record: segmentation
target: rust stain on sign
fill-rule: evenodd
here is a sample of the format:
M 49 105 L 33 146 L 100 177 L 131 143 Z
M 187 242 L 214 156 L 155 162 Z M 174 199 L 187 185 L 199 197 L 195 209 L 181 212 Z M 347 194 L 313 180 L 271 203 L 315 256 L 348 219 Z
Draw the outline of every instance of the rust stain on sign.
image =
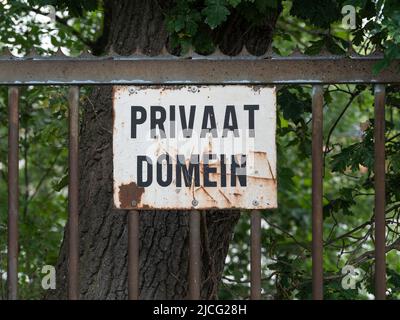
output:
M 144 189 L 143 187 L 139 187 L 133 182 L 130 183 L 125 185 L 120 185 L 119 188 L 119 198 L 121 207 L 126 208 L 131 208 L 135 207 L 138 202 L 139 204 L 141 199 L 143 192 L 144 194 Z
M 219 86 L 127 86 L 113 87 L 113 154 L 114 176 L 114 204 L 117 209 L 144 209 L 148 208 L 169 209 L 209 209 L 213 208 L 228 209 L 236 208 L 251 209 L 277 208 L 276 153 L 275 139 L 276 109 L 275 88 L 263 86 L 231 85 Z

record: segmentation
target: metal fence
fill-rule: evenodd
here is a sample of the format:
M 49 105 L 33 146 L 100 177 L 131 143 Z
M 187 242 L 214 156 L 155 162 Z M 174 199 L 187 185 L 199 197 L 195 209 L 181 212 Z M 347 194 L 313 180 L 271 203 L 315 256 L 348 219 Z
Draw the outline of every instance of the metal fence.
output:
M 8 276 L 8 299 L 17 299 L 18 239 L 18 164 L 19 114 L 18 105 L 20 85 L 69 85 L 69 153 L 68 284 L 68 299 L 79 299 L 79 229 L 78 198 L 79 182 L 78 169 L 79 111 L 79 85 L 122 84 L 158 85 L 181 84 L 266 84 L 273 85 L 296 84 L 308 84 L 313 86 L 312 95 L 312 283 L 313 299 L 323 299 L 323 103 L 323 84 L 375 84 L 375 248 L 375 299 L 384 299 L 386 290 L 385 237 L 385 84 L 400 84 L 399 62 L 395 62 L 388 68 L 375 76 L 372 72 L 372 67 L 381 56 L 376 54 L 368 56 L 342 56 L 326 55 L 310 57 L 294 54 L 288 57 L 275 56 L 268 53 L 259 57 L 251 56 L 244 52 L 234 58 L 217 53 L 206 57 L 191 53 L 182 57 L 175 57 L 165 52 L 159 56 L 153 57 L 137 54 L 130 56 L 119 56 L 112 53 L 104 57 L 96 57 L 85 54 L 79 57 L 67 57 L 61 54 L 49 57 L 31 56 L 17 58 L 10 55 L 0 56 L 0 85 L 9 85 L 8 186 Z M 193 210 L 190 214 L 189 260 L 189 294 L 191 299 L 201 299 L 200 211 Z M 139 299 L 139 211 L 128 211 L 128 287 L 129 299 Z M 261 212 L 255 209 L 251 214 L 251 299 L 261 299 Z

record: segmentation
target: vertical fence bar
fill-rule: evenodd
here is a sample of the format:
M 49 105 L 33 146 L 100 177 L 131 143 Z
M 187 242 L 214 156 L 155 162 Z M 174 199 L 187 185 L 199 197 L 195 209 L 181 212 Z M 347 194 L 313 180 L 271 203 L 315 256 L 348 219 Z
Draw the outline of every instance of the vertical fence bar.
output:
M 384 300 L 386 293 L 386 265 L 385 228 L 385 85 L 376 85 L 374 90 L 375 98 L 375 109 L 374 132 L 375 142 L 374 146 L 375 152 L 374 174 L 375 192 L 375 298 L 378 300 Z
M 133 210 L 128 212 L 128 296 L 129 300 L 138 300 L 139 296 L 139 211 Z
M 314 300 L 323 300 L 323 86 L 319 85 L 314 85 L 312 92 L 312 296 Z
M 69 214 L 68 227 L 69 234 L 68 269 L 68 298 L 71 300 L 75 300 L 79 299 L 79 209 L 78 205 L 79 191 L 78 159 L 79 123 L 79 87 L 75 86 L 71 86 L 69 90 L 69 177 L 68 194 Z
M 195 300 L 199 300 L 201 296 L 201 247 L 200 224 L 200 211 L 196 210 L 190 211 L 189 226 L 189 295 L 190 299 Z
M 18 185 L 19 177 L 19 89 L 16 87 L 10 87 L 8 93 L 9 115 L 8 156 L 8 261 L 7 272 L 8 294 L 8 299 L 13 300 L 17 300 L 18 272 L 18 214 L 19 206 L 18 202 L 19 194 L 19 189 Z
M 253 210 L 251 213 L 251 300 L 257 300 L 261 299 L 261 214 L 259 210 Z

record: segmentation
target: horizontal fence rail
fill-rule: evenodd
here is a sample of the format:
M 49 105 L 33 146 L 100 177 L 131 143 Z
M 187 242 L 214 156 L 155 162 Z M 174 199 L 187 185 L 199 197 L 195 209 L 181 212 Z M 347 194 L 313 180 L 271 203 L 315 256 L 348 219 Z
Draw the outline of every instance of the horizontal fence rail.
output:
M 169 55 L 158 57 L 129 56 L 125 57 L 99 57 L 71 58 L 63 56 L 49 57 L 34 57 L 20 58 L 0 57 L 0 84 L 15 85 L 24 84 L 28 85 L 39 84 L 45 85 L 58 84 L 176 84 L 285 84 L 372 83 L 400 83 L 397 69 L 400 65 L 397 61 L 389 68 L 376 75 L 372 71 L 372 67 L 382 58 L 374 55 L 363 57 L 320 56 L 314 57 L 297 56 L 291 57 L 274 57 L 266 58 L 250 56 L 239 56 L 231 57 L 214 55 L 208 56 L 193 56 L 185 58 L 173 57 Z
M 373 75 L 371 69 L 379 58 L 374 56 L 353 58 L 330 56 L 314 57 L 260 58 L 248 56 L 230 57 L 213 55 L 209 57 L 194 56 L 182 58 L 168 56 L 160 57 L 107 57 L 103 58 L 87 57 L 74 58 L 62 57 L 35 57 L 20 58 L 0 56 L 0 84 L 15 85 L 41 84 L 46 85 L 70 85 L 69 98 L 69 162 L 68 275 L 68 299 L 79 299 L 79 177 L 78 173 L 79 127 L 79 84 L 183 84 L 187 83 L 200 84 L 264 83 L 269 84 L 314 84 L 312 92 L 312 292 L 313 299 L 323 299 L 323 223 L 322 208 L 323 184 L 323 84 L 352 83 L 375 84 L 375 215 L 375 291 L 376 299 L 384 299 L 386 292 L 385 239 L 385 139 L 384 135 L 385 117 L 385 83 L 400 83 L 397 62 L 378 75 Z M 14 86 L 9 88 L 9 110 L 8 193 L 9 197 L 8 218 L 8 263 L 7 274 L 9 299 L 17 299 L 18 265 L 18 135 L 19 128 L 18 111 L 19 88 Z M 193 209 L 189 216 L 189 264 L 188 277 L 189 283 L 188 298 L 193 299 L 201 299 L 201 212 Z M 127 211 L 128 235 L 128 299 L 139 299 L 139 219 L 140 215 L 138 211 Z M 251 213 L 251 247 L 250 252 L 251 280 L 250 299 L 262 299 L 261 241 L 262 233 L 260 211 L 254 209 Z

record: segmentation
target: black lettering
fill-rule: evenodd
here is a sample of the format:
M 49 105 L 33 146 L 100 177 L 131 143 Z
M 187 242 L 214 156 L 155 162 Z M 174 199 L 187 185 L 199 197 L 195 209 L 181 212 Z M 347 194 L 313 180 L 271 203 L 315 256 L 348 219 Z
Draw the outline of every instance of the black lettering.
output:
M 152 167 L 152 159 L 146 156 L 137 156 L 137 185 L 140 187 L 147 187 L 151 185 L 152 181 L 152 172 L 153 174 Z M 147 164 L 147 179 L 146 182 L 143 178 L 143 163 L 146 162 Z
M 220 160 L 221 178 L 221 187 L 226 187 L 226 169 L 225 156 L 226 155 L 222 154 L 220 156 Z
M 237 177 L 241 186 L 247 186 L 246 164 L 246 155 L 241 155 L 241 159 L 240 163 L 237 162 L 236 157 L 235 155 L 232 155 L 231 160 L 232 158 L 231 169 L 231 186 L 236 186 L 236 177 Z
M 216 155 L 214 154 L 204 154 L 203 157 L 203 173 L 204 187 L 215 187 L 217 186 L 217 182 L 215 181 L 211 181 L 209 175 L 215 173 L 217 173 L 217 168 L 215 167 L 210 167 L 209 162 L 209 160 L 213 160 L 216 159 Z
M 244 105 L 244 110 L 248 111 L 249 113 L 248 117 L 249 121 L 249 137 L 255 137 L 255 116 L 254 114 L 255 110 L 259 110 L 259 105 Z
M 182 184 L 182 175 L 183 175 L 186 187 L 190 187 L 192 184 L 193 177 L 195 186 L 200 186 L 200 170 L 199 155 L 191 155 L 189 163 L 189 169 L 186 165 L 184 155 L 177 155 L 176 170 L 176 186 L 181 188 Z
M 172 181 L 172 163 L 170 162 L 170 158 L 169 154 L 163 154 L 158 157 L 157 162 L 157 181 L 160 186 L 165 187 L 170 185 Z M 163 161 L 167 161 L 166 169 L 167 167 L 166 177 L 165 182 L 163 179 Z
M 133 138 L 133 139 L 137 137 L 137 125 L 139 124 L 143 124 L 145 121 L 147 116 L 145 108 L 141 106 L 131 106 L 131 138 Z M 140 112 L 140 116 L 138 119 L 138 115 Z
M 175 112 L 175 105 L 170 105 L 170 138 L 175 138 L 176 125 Z
M 179 110 L 181 122 L 183 133 L 183 137 L 187 138 L 191 138 L 193 130 L 194 122 L 196 108 L 195 104 L 190 106 L 189 120 L 188 122 L 186 118 L 185 107 L 184 105 L 179 105 Z
M 201 129 L 201 133 L 200 138 L 204 138 L 208 132 L 211 132 L 212 136 L 215 138 L 218 136 L 216 127 L 216 123 L 214 111 L 214 107 L 209 105 L 204 107 L 204 111 L 202 124 Z M 210 120 L 210 127 L 206 127 L 208 126 L 208 120 Z
M 231 105 L 227 105 L 226 108 L 224 120 L 224 125 L 222 137 L 227 137 L 228 133 L 228 131 L 233 131 L 235 137 L 239 137 L 239 133 L 238 126 L 237 118 L 235 110 L 235 106 Z
M 157 138 L 156 131 L 156 127 L 158 126 L 160 133 L 160 137 L 162 138 L 166 138 L 164 123 L 166 119 L 166 112 L 164 108 L 160 106 L 151 106 L 150 115 L 151 113 L 151 122 L 150 126 L 151 130 L 151 138 Z M 157 117 L 157 113 L 159 113 L 160 117 Z

